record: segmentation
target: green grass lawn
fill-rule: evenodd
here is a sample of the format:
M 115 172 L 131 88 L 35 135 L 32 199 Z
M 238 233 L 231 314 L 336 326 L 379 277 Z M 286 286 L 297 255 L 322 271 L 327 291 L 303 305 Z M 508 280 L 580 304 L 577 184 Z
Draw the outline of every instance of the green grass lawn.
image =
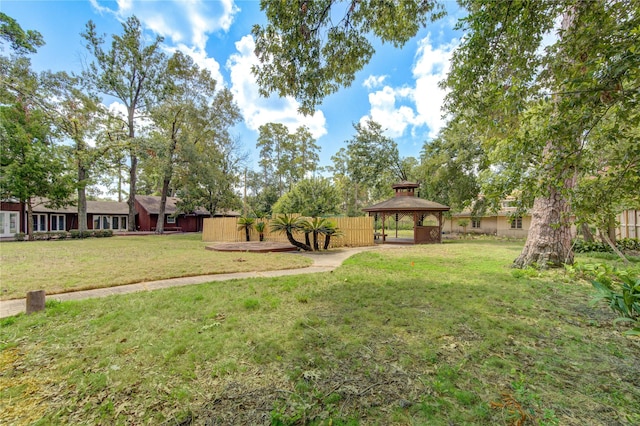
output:
M 217 252 L 205 250 L 206 243 L 202 242 L 200 234 L 179 234 L 162 236 L 135 236 L 55 241 L 11 242 L 0 243 L 0 299 L 22 298 L 30 290 L 43 289 L 49 294 L 69 291 L 104 287 L 177 277 L 222 273 L 285 269 L 309 266 L 312 262 L 304 257 L 273 253 L 268 254 L 227 252 Z
M 473 240 L 426 246 L 388 248 L 357 254 L 332 273 L 265 279 L 237 280 L 76 302 L 49 303 L 46 312 L 3 319 L 0 323 L 0 424 L 192 424 L 453 425 L 637 425 L 640 421 L 640 341 L 622 336 L 623 326 L 613 325 L 614 316 L 605 306 L 589 306 L 593 293 L 590 284 L 573 280 L 562 271 L 513 270 L 508 267 L 522 248 L 522 243 Z

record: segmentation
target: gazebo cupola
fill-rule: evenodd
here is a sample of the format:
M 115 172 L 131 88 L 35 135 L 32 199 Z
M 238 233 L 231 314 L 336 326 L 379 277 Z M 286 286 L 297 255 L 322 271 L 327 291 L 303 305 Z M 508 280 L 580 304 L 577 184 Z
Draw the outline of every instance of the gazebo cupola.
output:
M 435 202 L 416 197 L 415 193 L 421 184 L 407 181 L 403 181 L 392 185 L 396 196 L 385 201 L 363 209 L 368 214 L 375 217 L 375 223 L 380 217 L 382 226 L 380 234 L 376 231 L 374 235 L 381 237 L 382 242 L 403 242 L 397 236 L 397 223 L 403 217 L 410 217 L 413 221 L 414 238 L 407 242 L 415 244 L 432 243 L 440 243 L 443 223 L 443 213 L 450 210 L 449 207 Z M 396 236 L 395 241 L 388 241 L 384 223 L 387 218 L 394 218 L 396 225 Z M 427 217 L 433 217 L 432 224 L 427 224 Z
M 415 190 L 421 185 L 418 183 L 403 181 L 392 185 L 393 190 L 394 189 L 396 197 L 407 196 L 415 196 Z

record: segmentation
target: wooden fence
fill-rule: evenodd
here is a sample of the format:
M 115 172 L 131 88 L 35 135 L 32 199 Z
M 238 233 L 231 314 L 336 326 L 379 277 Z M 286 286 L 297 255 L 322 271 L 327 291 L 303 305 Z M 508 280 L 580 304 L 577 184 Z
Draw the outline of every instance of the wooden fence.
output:
M 328 219 L 336 224 L 337 228 L 344 234 L 340 237 L 332 237 L 329 248 L 348 247 L 370 246 L 374 245 L 374 227 L 373 217 L 333 217 Z M 204 242 L 241 242 L 246 241 L 246 235 L 244 230 L 238 230 L 238 218 L 225 218 L 210 218 L 204 219 L 204 224 L 202 237 Z M 288 242 L 286 235 L 283 233 L 272 233 L 270 230 L 269 221 L 265 219 L 267 223 L 264 233 L 264 240 L 272 242 Z M 259 233 L 253 228 L 250 233 L 250 241 L 259 241 Z M 294 238 L 299 241 L 304 242 L 304 233 L 295 233 Z M 321 245 L 324 244 L 324 236 L 321 236 Z
M 627 210 L 618 215 L 617 217 L 619 225 L 617 229 L 616 236 L 618 238 L 640 238 L 640 209 L 633 210 Z

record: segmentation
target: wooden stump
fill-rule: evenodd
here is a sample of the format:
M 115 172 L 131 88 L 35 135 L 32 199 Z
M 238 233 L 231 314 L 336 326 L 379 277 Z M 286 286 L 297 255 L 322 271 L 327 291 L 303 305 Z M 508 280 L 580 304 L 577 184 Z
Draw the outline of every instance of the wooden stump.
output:
M 28 291 L 26 299 L 26 313 L 29 314 L 40 311 L 45 309 L 45 290 L 37 290 L 35 291 Z

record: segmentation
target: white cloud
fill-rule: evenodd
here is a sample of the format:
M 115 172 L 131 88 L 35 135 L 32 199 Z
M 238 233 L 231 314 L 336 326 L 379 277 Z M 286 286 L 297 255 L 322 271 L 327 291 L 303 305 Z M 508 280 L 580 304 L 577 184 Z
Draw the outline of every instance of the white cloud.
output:
M 187 1 L 179 0 L 148 1 L 118 0 L 116 9 L 108 7 L 113 3 L 107 3 L 104 7 L 99 0 L 90 0 L 93 7 L 101 13 L 110 13 L 122 20 L 131 15 L 137 16 L 145 27 L 168 39 L 173 43 L 186 43 L 193 45 L 195 49 L 201 50 L 205 48 L 208 38 L 208 34 L 218 31 L 228 31 L 233 22 L 235 16 L 240 10 L 235 4 L 233 0 L 212 1 L 202 0 L 191 0 Z
M 415 83 L 415 87 L 394 87 L 387 85 L 381 89 L 369 94 L 369 100 L 371 107 L 369 116 L 362 117 L 361 121 L 370 118 L 379 123 L 387 130 L 386 134 L 391 137 L 398 137 L 403 135 L 408 128 L 412 128 L 412 133 L 416 128 L 425 126 L 429 128 L 428 137 L 435 137 L 446 121 L 442 116 L 441 110 L 446 92 L 438 86 L 439 82 L 445 78 L 450 66 L 451 54 L 457 44 L 456 40 L 435 48 L 430 39 L 430 34 L 425 39 L 420 40 L 412 70 Z
M 220 16 L 217 21 L 218 26 L 225 31 L 228 31 L 232 24 L 235 14 L 239 13 L 240 9 L 236 6 L 234 0 L 221 0 L 220 3 L 223 9 L 223 13 Z
M 386 86 L 383 89 L 369 94 L 369 100 L 371 107 L 369 115 L 361 119 L 361 124 L 370 119 L 380 124 L 387 131 L 384 133 L 391 137 L 399 137 L 403 134 L 408 125 L 415 123 L 416 119 L 414 112 L 409 106 L 396 106 L 396 101 L 400 101 L 412 98 L 412 90 L 408 88 L 400 88 L 396 89 Z
M 297 112 L 299 106 L 298 102 L 291 98 L 279 98 L 273 97 L 265 98 L 260 96 L 258 86 L 251 72 L 251 68 L 258 60 L 254 53 L 255 44 L 252 36 L 247 35 L 234 44 L 239 53 L 232 54 L 227 63 L 231 77 L 231 90 L 237 103 L 243 114 L 246 126 L 250 129 L 257 131 L 261 125 L 271 122 L 284 124 L 292 131 L 305 124 L 316 139 L 326 134 L 326 120 L 323 112 L 319 110 L 311 116 L 305 116 Z
M 133 4 L 133 0 L 117 0 L 117 2 L 119 9 L 126 12 L 127 11 L 132 9 Z
M 104 6 L 100 4 L 99 0 L 90 0 L 93 7 L 100 13 L 111 13 L 121 21 L 132 15 L 136 15 L 144 27 L 165 38 L 165 42 L 168 51 L 179 50 L 191 56 L 198 65 L 209 70 L 217 81 L 224 85 L 219 63 L 212 58 L 208 57 L 205 50 L 210 34 L 219 31 L 228 31 L 233 22 L 235 16 L 240 10 L 235 4 L 233 0 L 212 1 L 202 0 L 178 0 L 148 1 L 118 0 L 115 8 L 109 8 L 113 3 L 108 3 Z
M 127 119 L 128 114 L 126 106 L 121 102 L 119 101 L 113 101 L 112 103 L 107 106 L 109 113 L 120 118 L 124 121 L 128 120 Z
M 373 89 L 379 87 L 381 87 L 384 81 L 388 76 L 387 75 L 377 76 L 371 75 L 363 82 L 363 86 L 369 89 Z
M 420 41 L 417 53 L 417 59 L 414 65 L 413 74 L 416 81 L 416 85 L 414 94 L 417 113 L 417 125 L 426 124 L 429 128 L 429 137 L 435 137 L 446 122 L 441 109 L 447 92 L 438 85 L 446 76 L 450 69 L 451 56 L 458 42 L 454 40 L 448 44 L 441 45 L 436 49 L 432 44 L 428 35 L 426 38 Z

